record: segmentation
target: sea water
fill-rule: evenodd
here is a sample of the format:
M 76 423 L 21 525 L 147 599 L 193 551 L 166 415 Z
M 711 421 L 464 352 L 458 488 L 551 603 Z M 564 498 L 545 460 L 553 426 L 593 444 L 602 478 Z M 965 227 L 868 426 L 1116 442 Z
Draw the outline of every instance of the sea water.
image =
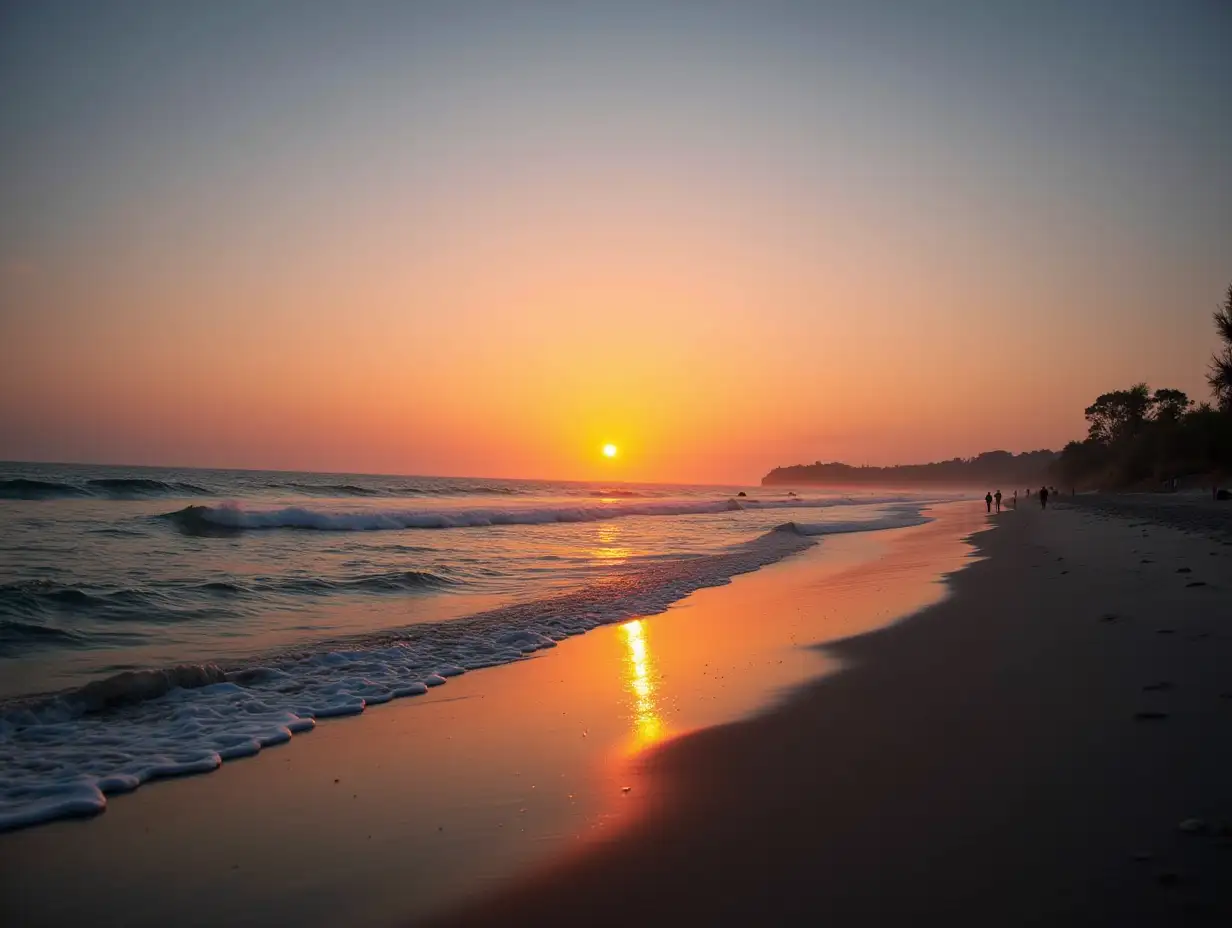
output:
M 907 494 L 839 493 L 771 488 L 623 484 L 29 464 L 0 464 L 0 830 L 104 809 L 107 795 L 127 791 L 154 777 L 207 771 L 311 728 L 319 718 L 357 713 L 390 699 L 418 695 L 458 674 L 507 663 L 601 625 L 662 611 L 691 592 L 780 560 L 836 532 L 873 531 L 921 523 L 925 499 Z

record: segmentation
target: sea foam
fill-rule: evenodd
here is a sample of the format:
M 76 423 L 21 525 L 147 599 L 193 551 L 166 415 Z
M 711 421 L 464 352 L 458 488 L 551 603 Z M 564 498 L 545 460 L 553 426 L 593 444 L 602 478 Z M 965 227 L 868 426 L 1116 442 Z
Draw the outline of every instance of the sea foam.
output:
M 796 508 L 830 508 L 838 506 L 886 504 L 900 501 L 901 497 L 877 499 L 738 499 L 700 500 L 661 502 L 620 502 L 571 506 L 452 509 L 395 509 L 343 511 L 293 507 L 259 510 L 233 505 L 212 506 L 192 505 L 163 516 L 184 533 L 221 534 L 248 530 L 291 529 L 344 532 L 419 529 L 438 529 L 590 522 L 635 516 L 671 516 Z

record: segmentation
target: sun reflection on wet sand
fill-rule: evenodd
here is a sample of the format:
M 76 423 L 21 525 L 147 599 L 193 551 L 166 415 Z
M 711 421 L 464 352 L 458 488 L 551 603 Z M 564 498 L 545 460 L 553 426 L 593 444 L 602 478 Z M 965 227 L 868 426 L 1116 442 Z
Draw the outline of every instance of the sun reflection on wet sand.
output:
M 627 651 L 626 670 L 628 677 L 628 688 L 633 697 L 633 716 L 636 747 L 641 748 L 660 740 L 664 735 L 664 724 L 657 707 L 653 662 L 648 650 L 645 624 L 640 620 L 633 620 L 621 625 Z

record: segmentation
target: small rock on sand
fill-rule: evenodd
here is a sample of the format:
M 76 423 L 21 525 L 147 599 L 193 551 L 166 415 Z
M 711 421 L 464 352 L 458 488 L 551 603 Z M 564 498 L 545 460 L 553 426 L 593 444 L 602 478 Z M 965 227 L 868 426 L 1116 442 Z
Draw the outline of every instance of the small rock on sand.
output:
M 1186 587 L 1189 588 L 1201 587 L 1206 586 L 1206 581 L 1193 581 L 1186 584 Z
M 1182 574 L 1191 573 L 1192 569 L 1188 567 L 1181 567 L 1176 570 L 1177 573 Z

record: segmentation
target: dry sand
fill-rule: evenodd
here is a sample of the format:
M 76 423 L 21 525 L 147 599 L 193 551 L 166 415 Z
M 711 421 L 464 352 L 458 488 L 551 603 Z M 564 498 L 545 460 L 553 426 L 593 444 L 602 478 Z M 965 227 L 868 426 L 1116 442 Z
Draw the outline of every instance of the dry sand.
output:
M 1116 501 L 1077 499 L 1041 513 L 1035 505 L 1002 514 L 976 542 L 988 557 L 953 578 L 954 597 L 899 625 L 826 649 L 849 669 L 818 681 L 769 715 L 694 733 L 645 756 L 640 817 L 614 839 L 584 848 L 516 886 L 453 914 L 446 925 L 537 924 L 1115 925 L 1232 924 L 1232 733 L 1232 546 L 1203 535 L 1224 532 L 1232 508 L 1217 515 L 1193 501 L 1189 519 L 1169 499 L 1134 498 L 1119 511 Z M 1163 519 L 1194 527 L 1198 534 L 1147 521 L 1157 509 Z

